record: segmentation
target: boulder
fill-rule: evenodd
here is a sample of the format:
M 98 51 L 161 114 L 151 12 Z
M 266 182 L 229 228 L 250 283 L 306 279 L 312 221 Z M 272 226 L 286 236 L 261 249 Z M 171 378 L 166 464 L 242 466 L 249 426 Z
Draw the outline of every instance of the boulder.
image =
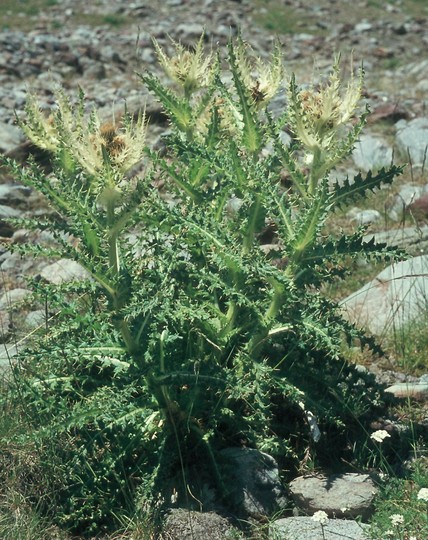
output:
M 72 260 L 66 259 L 61 259 L 45 267 L 40 273 L 41 277 L 50 283 L 56 284 L 60 284 L 64 282 L 76 280 L 77 281 L 87 279 L 90 277 L 89 273 L 78 263 Z
M 0 151 L 7 152 L 13 149 L 17 146 L 22 142 L 23 136 L 22 132 L 17 126 L 3 122 L 0 122 Z
M 236 512 L 241 516 L 247 516 L 257 518 L 265 517 L 287 508 L 289 500 L 279 477 L 278 466 L 275 460 L 269 455 L 254 449 L 244 448 L 226 448 L 220 453 L 225 463 L 225 471 L 229 479 L 230 499 L 234 501 Z
M 31 290 L 21 288 L 18 288 L 7 291 L 0 297 L 0 309 L 5 309 L 10 308 L 19 303 L 23 301 L 27 297 L 31 294 Z
M 385 389 L 386 392 L 393 394 L 396 398 L 409 399 L 407 398 L 414 399 L 420 401 L 428 401 L 428 382 L 418 381 L 416 382 L 411 382 L 397 383 L 392 385 Z
M 428 251 L 428 225 L 423 225 L 419 227 L 414 226 L 408 227 L 402 227 L 385 231 L 381 231 L 376 233 L 372 233 L 364 236 L 364 241 L 368 242 L 374 239 L 376 243 L 385 243 L 390 246 L 395 246 L 405 250 L 410 255 L 418 256 Z
M 227 519 L 214 512 L 207 512 L 203 513 L 179 508 L 170 510 L 165 519 L 162 532 L 162 537 L 172 540 L 223 540 L 227 538 L 237 538 L 232 533 L 236 530 Z
M 396 143 L 399 150 L 404 157 L 410 160 L 413 166 L 422 166 L 426 157 L 426 153 L 428 145 L 428 117 L 415 118 L 409 122 L 402 120 L 396 123 Z
M 367 171 L 384 167 L 388 167 L 392 161 L 393 151 L 391 146 L 381 138 L 370 135 L 362 135 L 359 140 L 352 155 L 354 162 L 358 168 Z
M 331 518 L 352 518 L 361 517 L 364 522 L 373 514 L 373 500 L 377 490 L 373 481 L 368 474 L 350 473 L 327 476 L 301 476 L 292 481 L 289 486 L 293 500 L 299 510 L 301 510 L 306 514 L 312 515 L 322 509 Z
M 374 334 L 383 334 L 393 328 L 397 329 L 406 325 L 426 311 L 428 304 L 428 255 L 423 255 L 390 265 L 379 274 L 371 281 L 358 290 L 347 297 L 340 303 L 344 314 L 348 319 L 367 329 Z
M 329 520 L 327 524 L 321 527 L 320 523 L 315 522 L 309 517 L 292 517 L 277 520 L 270 525 L 270 537 L 274 539 L 278 538 L 290 540 L 336 540 L 341 539 L 364 540 L 367 538 L 366 533 L 369 528 L 367 524 L 358 523 L 354 521 L 339 519 Z

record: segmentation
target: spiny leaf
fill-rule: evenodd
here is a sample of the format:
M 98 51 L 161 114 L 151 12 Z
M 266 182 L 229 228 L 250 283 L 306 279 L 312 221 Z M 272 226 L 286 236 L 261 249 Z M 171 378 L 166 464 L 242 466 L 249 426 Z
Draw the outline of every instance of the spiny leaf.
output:
M 333 207 L 340 208 L 354 201 L 359 198 L 367 196 L 368 192 L 372 192 L 383 184 L 391 184 L 395 177 L 401 175 L 404 167 L 392 165 L 389 169 L 382 168 L 375 176 L 370 170 L 364 179 L 359 172 L 350 183 L 348 177 L 347 177 L 342 186 L 336 184 L 333 189 L 331 195 L 331 203 Z
M 332 239 L 313 246 L 305 252 L 303 256 L 300 260 L 302 264 L 307 264 L 311 266 L 323 264 L 327 261 L 339 260 L 347 256 L 354 257 L 359 255 L 368 259 L 372 258 L 388 260 L 399 258 L 404 256 L 404 252 L 396 248 L 383 243 L 376 243 L 373 237 L 369 242 L 363 239 L 363 231 L 359 231 L 351 236 L 342 236 L 337 240 Z
M 157 77 L 151 74 L 138 75 L 147 86 L 158 98 L 178 128 L 182 131 L 188 130 L 192 123 L 192 113 L 190 107 L 186 101 L 175 96 L 167 87 L 163 85 Z
M 243 127 L 242 142 L 247 149 L 252 153 L 255 153 L 260 150 L 262 139 L 256 113 L 252 105 L 251 99 L 241 76 L 236 56 L 234 52 L 233 43 L 229 41 L 229 55 L 230 65 L 235 87 L 238 94 L 239 103 L 239 107 L 243 120 Z

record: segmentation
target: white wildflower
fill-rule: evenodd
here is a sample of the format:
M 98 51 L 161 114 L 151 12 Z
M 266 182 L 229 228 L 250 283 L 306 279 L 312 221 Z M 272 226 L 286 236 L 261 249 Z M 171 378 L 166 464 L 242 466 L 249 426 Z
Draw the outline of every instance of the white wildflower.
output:
M 378 430 L 371 434 L 370 438 L 375 441 L 379 443 L 382 443 L 386 438 L 390 437 L 389 433 L 385 430 Z
M 420 500 L 428 502 L 428 488 L 421 488 L 418 493 L 417 495 L 417 499 Z
M 404 516 L 400 514 L 394 514 L 390 516 L 390 518 L 392 525 L 397 526 L 404 523 Z
M 321 525 L 325 525 L 328 523 L 329 519 L 327 513 L 321 510 L 314 513 L 311 519 L 321 524 Z

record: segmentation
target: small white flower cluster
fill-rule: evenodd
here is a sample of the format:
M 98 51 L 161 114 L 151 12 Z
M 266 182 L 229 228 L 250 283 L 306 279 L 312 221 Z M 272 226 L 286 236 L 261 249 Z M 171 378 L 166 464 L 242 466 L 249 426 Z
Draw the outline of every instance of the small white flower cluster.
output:
M 370 438 L 375 441 L 379 443 L 382 443 L 386 438 L 390 437 L 389 433 L 385 430 L 378 430 L 371 434 Z
M 397 526 L 404 523 L 404 516 L 400 514 L 394 514 L 390 516 L 390 519 L 393 526 Z
M 320 523 L 323 526 L 327 524 L 329 520 L 327 513 L 321 510 L 318 511 L 313 514 L 313 515 L 311 519 L 316 522 Z
M 428 502 L 428 488 L 421 488 L 418 493 L 417 495 L 417 499 L 420 500 Z

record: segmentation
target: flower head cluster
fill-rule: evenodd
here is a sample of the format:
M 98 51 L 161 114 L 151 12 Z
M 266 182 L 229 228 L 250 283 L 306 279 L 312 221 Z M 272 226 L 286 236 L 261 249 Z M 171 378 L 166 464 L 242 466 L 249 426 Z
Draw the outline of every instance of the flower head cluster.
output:
M 250 94 L 254 105 L 259 108 L 264 106 L 275 96 L 283 81 L 284 75 L 284 69 L 282 63 L 282 56 L 279 44 L 277 43 L 272 54 L 271 61 L 267 62 L 253 55 L 251 60 L 250 55 L 253 49 L 240 38 L 234 46 L 234 51 L 239 69 L 245 85 Z
M 175 55 L 168 57 L 157 41 L 153 37 L 153 42 L 157 57 L 161 65 L 169 77 L 183 88 L 186 95 L 190 95 L 196 90 L 208 86 L 211 81 L 211 77 L 213 73 L 212 62 L 212 54 L 204 55 L 204 34 L 202 34 L 197 44 L 193 50 L 188 50 L 180 43 L 174 41 L 171 37 L 171 41 L 175 48 Z
M 417 495 L 417 499 L 420 500 L 427 502 L 428 502 L 428 488 L 421 488 L 418 493 Z
M 404 523 L 404 516 L 400 514 L 394 514 L 390 516 L 390 519 L 393 526 L 397 526 Z
M 379 443 L 382 443 L 385 439 L 390 437 L 389 433 L 385 430 L 378 430 L 371 434 L 370 438 L 375 441 Z
M 146 133 L 145 114 L 140 115 L 135 122 L 129 115 L 125 115 L 122 125 L 118 126 L 112 123 L 102 124 L 96 112 L 92 112 L 88 119 L 84 116 L 84 96 L 81 92 L 78 107 L 74 108 L 62 90 L 57 90 L 55 94 L 58 108 L 52 116 L 46 117 L 40 109 L 34 95 L 29 95 L 26 106 L 26 120 L 20 121 L 22 129 L 32 142 L 41 148 L 55 153 L 64 150 L 84 169 L 92 175 L 98 174 L 108 166 L 120 172 L 125 172 L 142 159 L 145 145 Z
M 312 86 L 306 89 L 299 90 L 292 79 L 289 90 L 290 114 L 290 122 L 295 135 L 309 152 L 327 151 L 335 147 L 338 129 L 347 124 L 354 115 L 362 95 L 362 71 L 358 80 L 352 77 L 345 90 L 342 89 L 338 62 L 337 60 L 327 81 L 316 88 Z
M 329 520 L 327 513 L 324 511 L 320 510 L 316 512 L 313 515 L 311 519 L 316 522 L 320 523 L 323 526 L 327 524 Z

